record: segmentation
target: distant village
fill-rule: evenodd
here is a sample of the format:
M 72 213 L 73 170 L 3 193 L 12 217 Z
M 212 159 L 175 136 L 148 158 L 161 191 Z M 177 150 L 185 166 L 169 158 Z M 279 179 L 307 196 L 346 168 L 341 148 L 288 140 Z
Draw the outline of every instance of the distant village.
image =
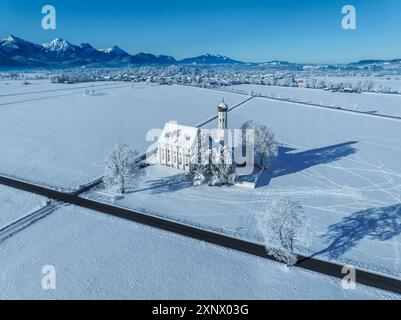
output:
M 175 84 L 209 88 L 218 88 L 246 84 L 287 87 L 296 87 L 327 90 L 336 92 L 353 93 L 370 92 L 400 94 L 400 90 L 392 89 L 376 83 L 371 79 L 384 76 L 381 71 L 361 70 L 334 70 L 330 71 L 317 69 L 297 70 L 280 70 L 269 68 L 265 68 L 222 66 L 211 67 L 203 66 L 141 66 L 122 68 L 79 68 L 49 71 L 21 72 L 0 72 L 0 80 L 22 80 L 29 84 L 29 80 L 49 79 L 53 83 L 71 84 L 84 82 L 105 81 L 144 82 L 157 85 L 171 85 Z M 358 77 L 358 81 L 353 80 L 347 81 L 345 77 Z

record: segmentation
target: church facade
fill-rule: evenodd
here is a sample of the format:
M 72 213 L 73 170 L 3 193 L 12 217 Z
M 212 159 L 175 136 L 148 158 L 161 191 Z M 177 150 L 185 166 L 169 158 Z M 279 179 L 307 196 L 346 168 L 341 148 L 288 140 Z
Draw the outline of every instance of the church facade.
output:
M 158 164 L 179 169 L 184 171 L 191 172 L 193 167 L 190 162 L 199 155 L 200 147 L 198 144 L 200 141 L 200 128 L 180 125 L 174 122 L 170 122 L 165 124 L 164 128 L 158 142 Z M 224 132 L 227 128 L 228 112 L 228 107 L 223 100 L 221 104 L 218 107 L 218 129 L 222 131 L 222 136 L 224 136 Z

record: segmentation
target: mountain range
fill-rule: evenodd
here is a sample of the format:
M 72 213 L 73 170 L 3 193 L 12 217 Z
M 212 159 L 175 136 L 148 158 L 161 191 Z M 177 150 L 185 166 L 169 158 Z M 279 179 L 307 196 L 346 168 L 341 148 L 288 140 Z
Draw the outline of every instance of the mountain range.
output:
M 66 40 L 57 38 L 50 42 L 41 45 L 30 42 L 12 35 L 11 35 L 0 41 L 0 66 L 13 67 L 68 67 L 88 65 L 93 66 L 149 65 L 193 64 L 205 65 L 228 64 L 243 64 L 243 62 L 237 61 L 224 56 L 207 54 L 192 58 L 188 58 L 178 61 L 173 57 L 165 55 L 156 55 L 142 52 L 134 55 L 133 56 L 117 46 L 104 49 L 97 49 L 88 43 L 83 43 L 79 45 L 74 45 Z
M 50 42 L 41 45 L 10 35 L 0 41 L 0 67 L 43 67 L 50 68 L 86 66 L 101 67 L 115 67 L 131 65 L 174 65 L 178 64 L 187 65 L 245 65 L 275 68 L 295 69 L 300 70 L 311 67 L 326 68 L 377 68 L 375 69 L 394 67 L 401 68 L 401 59 L 385 60 L 365 60 L 343 65 L 306 65 L 277 60 L 268 62 L 258 63 L 248 63 L 235 60 L 225 56 L 220 55 L 206 54 L 194 57 L 177 60 L 174 57 L 165 55 L 156 55 L 142 52 L 134 55 L 133 56 L 117 46 L 104 49 L 97 49 L 88 43 L 82 43 L 79 45 L 74 45 L 66 40 L 57 38 Z

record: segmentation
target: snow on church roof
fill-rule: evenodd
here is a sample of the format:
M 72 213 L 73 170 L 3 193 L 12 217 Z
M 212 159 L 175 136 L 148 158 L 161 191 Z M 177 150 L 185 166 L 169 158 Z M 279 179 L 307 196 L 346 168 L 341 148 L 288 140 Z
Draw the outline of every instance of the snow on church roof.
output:
M 228 108 L 228 107 L 225 102 L 224 99 L 223 99 L 221 103 L 221 104 L 218 105 L 219 111 L 220 109 L 223 110 L 227 110 Z
M 199 128 L 194 127 L 179 125 L 174 122 L 168 122 L 165 126 L 161 135 L 158 142 L 162 144 L 173 145 L 189 149 L 193 147 L 196 141 Z

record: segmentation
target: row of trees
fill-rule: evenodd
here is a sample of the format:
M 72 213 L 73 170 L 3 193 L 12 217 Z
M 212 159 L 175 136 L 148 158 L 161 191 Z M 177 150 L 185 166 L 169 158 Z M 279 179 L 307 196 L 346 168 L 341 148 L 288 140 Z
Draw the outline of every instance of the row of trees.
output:
M 327 89 L 337 91 L 343 91 L 344 89 L 349 88 L 356 92 L 364 92 L 387 93 L 399 93 L 399 91 L 395 89 L 389 88 L 370 80 L 348 81 L 339 81 L 329 80 L 321 78 L 312 78 L 304 80 L 304 88 L 321 89 Z

